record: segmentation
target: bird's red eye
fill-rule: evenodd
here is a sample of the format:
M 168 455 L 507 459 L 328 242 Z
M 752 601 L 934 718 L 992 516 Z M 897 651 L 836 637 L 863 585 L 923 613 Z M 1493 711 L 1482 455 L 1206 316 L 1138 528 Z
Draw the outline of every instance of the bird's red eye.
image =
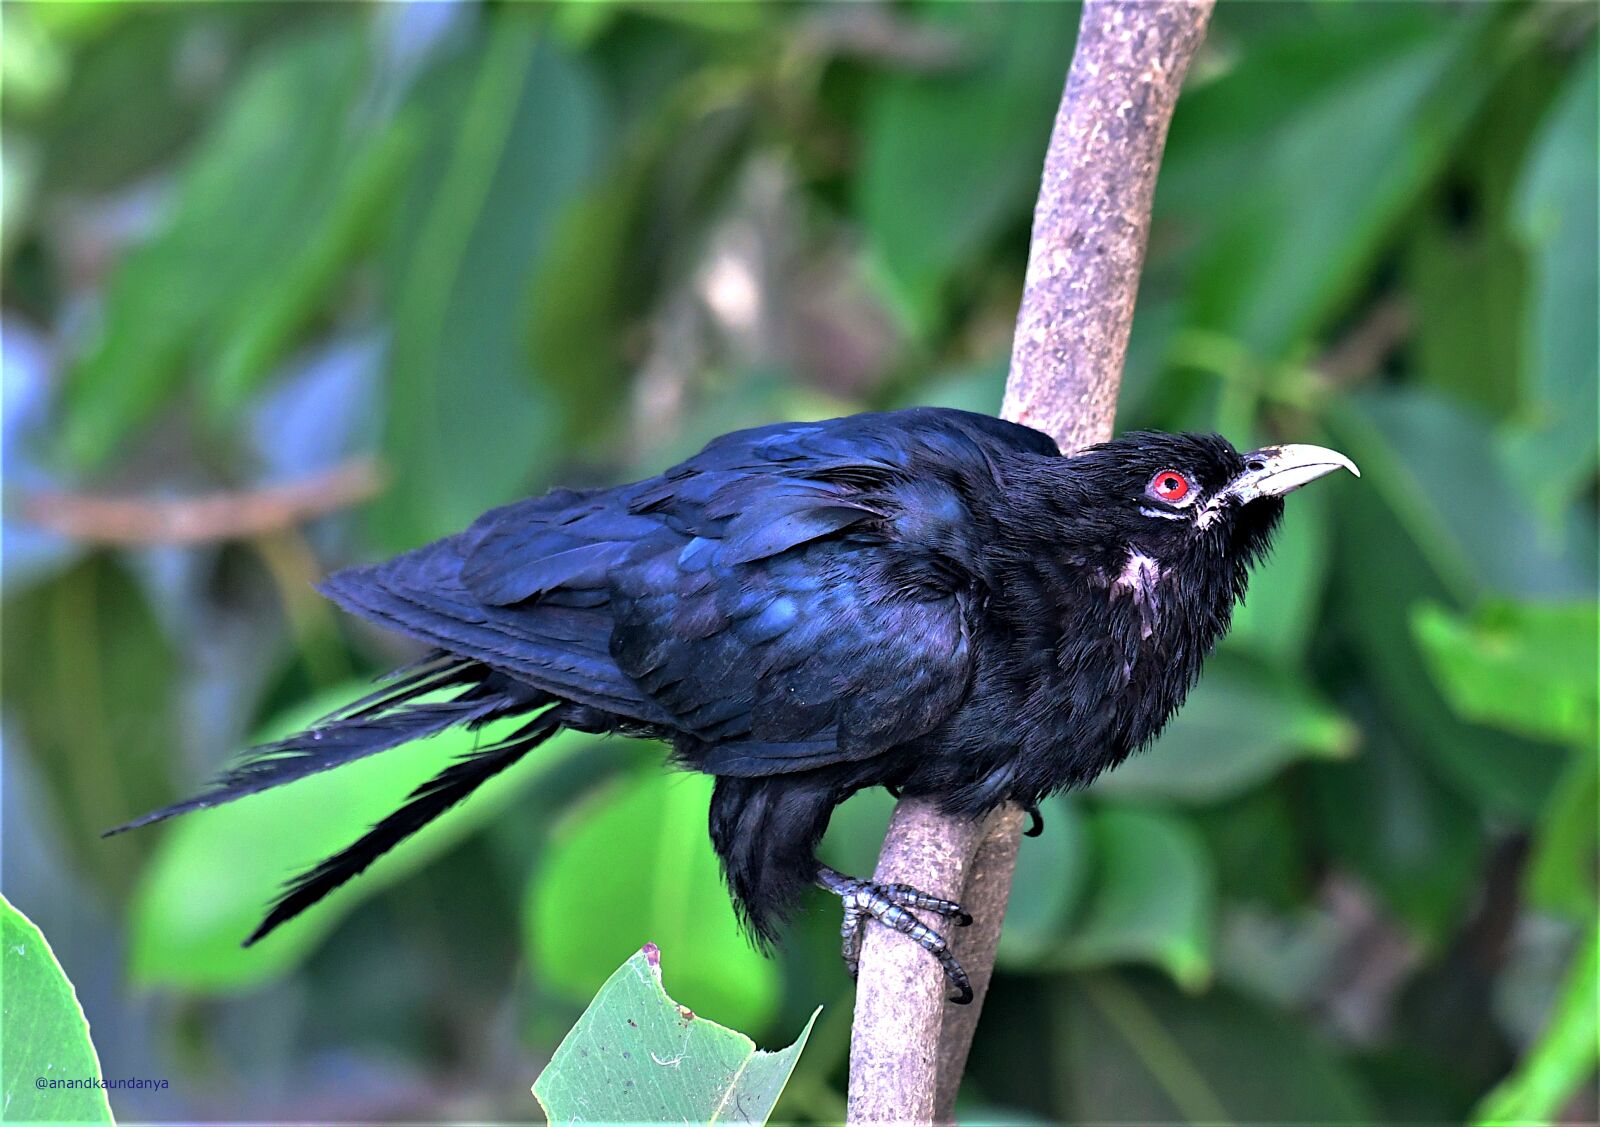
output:
M 1189 493 L 1190 485 L 1186 478 L 1179 472 L 1172 470 L 1163 470 L 1152 479 L 1149 489 L 1157 497 L 1169 503 L 1179 502 Z

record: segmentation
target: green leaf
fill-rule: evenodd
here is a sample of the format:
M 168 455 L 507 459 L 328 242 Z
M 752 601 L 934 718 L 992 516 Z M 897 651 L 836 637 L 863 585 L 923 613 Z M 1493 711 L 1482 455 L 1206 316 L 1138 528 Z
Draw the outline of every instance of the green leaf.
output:
M 1523 337 L 1530 309 L 1530 258 L 1515 231 L 1513 189 L 1527 150 L 1564 74 L 1546 52 L 1524 53 L 1500 78 L 1469 131 L 1456 144 L 1449 175 L 1431 189 L 1406 227 L 1402 264 L 1407 301 L 1414 315 L 1409 352 L 1419 381 L 1474 405 L 1498 421 L 1508 418 L 1525 399 L 1528 374 Z
M 914 323 L 926 331 L 934 325 L 945 283 L 993 238 L 1026 211 L 1033 196 L 1073 42 L 1076 10 L 1059 4 L 962 4 L 925 7 L 926 16 L 960 37 L 967 65 L 952 73 L 935 75 L 887 74 L 869 97 L 862 136 L 862 169 L 857 182 L 856 210 L 865 226 L 873 253 Z
M 50 1088 L 51 1083 L 98 1081 L 102 1078 L 100 1063 L 91 1040 L 88 1023 L 71 984 L 38 928 L 0 895 L 0 1031 L 0 1123 L 112 1123 L 113 1119 L 105 1090 L 97 1087 Z
M 1082 901 L 1094 868 L 1094 839 L 1078 801 L 1063 795 L 1054 795 L 1038 804 L 1045 828 L 1039 838 L 1025 838 L 1021 844 L 1013 880 L 1014 895 L 1009 900 L 997 955 L 997 964 L 1012 970 L 1049 962 L 1068 933 L 1072 914 Z
M 132 977 L 141 984 L 169 986 L 197 993 L 237 992 L 266 982 L 298 966 L 355 905 L 427 864 L 505 810 L 525 787 L 555 763 L 592 745 L 591 737 L 564 732 L 374 863 L 369 870 L 247 950 L 241 947 L 286 879 L 347 845 L 402 802 L 412 789 L 457 757 L 492 739 L 514 720 L 476 732 L 455 730 L 219 807 L 187 815 L 167 828 L 134 894 L 130 909 Z M 300 730 L 332 709 L 370 690 L 370 684 L 352 684 L 309 702 L 274 720 L 259 737 L 264 742 Z
M 1523 53 L 1500 77 L 1470 129 L 1455 145 L 1449 174 L 1430 189 L 1406 225 L 1402 267 L 1407 300 L 1414 314 L 1408 353 L 1419 381 L 1478 407 L 1498 421 L 1508 418 L 1525 399 L 1528 378 L 1524 328 L 1530 309 L 1530 259 L 1514 228 L 1514 188 L 1528 149 L 1565 75 L 1546 51 Z
M 1353 753 L 1359 733 L 1343 716 L 1320 702 L 1298 681 L 1225 655 L 1212 658 L 1204 678 L 1152 747 L 1133 756 L 1093 784 L 1092 793 L 1119 798 L 1165 798 L 1194 803 L 1213 802 L 1232 797 L 1264 781 L 1300 758 L 1340 758 Z
M 1392 911 L 1426 940 L 1443 943 L 1459 921 L 1469 894 L 1479 877 L 1478 865 L 1484 851 L 1481 817 L 1464 799 L 1434 778 L 1408 741 L 1397 738 L 1380 717 L 1367 725 L 1368 738 L 1361 755 L 1345 763 L 1317 765 L 1311 772 L 1312 810 L 1318 818 L 1318 841 L 1382 895 Z
M 1541 536 L 1525 503 L 1499 472 L 1483 423 L 1435 396 L 1393 390 L 1382 396 L 1358 395 L 1331 412 L 1332 444 L 1349 453 L 1364 469 L 1364 479 L 1337 493 L 1340 549 L 1332 599 L 1343 610 L 1329 623 L 1347 634 L 1384 706 L 1384 723 L 1398 728 L 1411 746 L 1424 752 L 1443 777 L 1487 808 L 1528 820 L 1538 812 L 1563 763 L 1556 750 L 1463 721 L 1442 699 L 1409 627 L 1412 608 L 1425 600 L 1467 606 L 1489 591 L 1545 596 L 1589 591 L 1583 555 Z M 1472 497 L 1471 504 L 1452 503 L 1456 496 Z M 1452 482 L 1449 491 L 1436 488 L 1438 481 Z
M 1342 483 L 1337 498 L 1358 502 L 1380 500 L 1455 599 L 1470 601 L 1485 593 L 1532 596 L 1588 596 L 1593 588 L 1594 549 L 1578 535 L 1584 517 L 1576 510 L 1560 536 L 1552 536 L 1535 517 L 1525 496 L 1496 453 L 1492 433 L 1481 417 L 1433 393 L 1391 391 L 1353 395 L 1330 412 L 1329 421 L 1340 447 L 1364 468 L 1364 479 Z
M 1565 772 L 1536 825 L 1531 856 L 1524 874 L 1524 887 L 1529 902 L 1537 908 L 1583 922 L 1594 920 L 1600 885 L 1600 830 L 1595 815 L 1600 806 L 1600 766 L 1591 743 L 1574 749 Z
M 1524 257 L 1507 232 L 1497 227 L 1464 235 L 1441 206 L 1424 211 L 1414 226 L 1406 263 L 1409 289 L 1416 308 L 1414 343 L 1419 380 L 1473 403 L 1498 418 L 1507 415 L 1517 402 L 1521 361 L 1518 336 L 1526 302 Z
M 1392 228 L 1449 157 L 1452 142 L 1469 121 L 1509 53 L 1498 36 L 1483 33 L 1493 17 L 1440 19 L 1402 10 L 1335 34 L 1296 27 L 1295 38 L 1275 48 L 1250 52 L 1233 71 L 1187 100 L 1174 125 L 1171 158 L 1162 176 L 1162 211 L 1176 222 L 1199 224 L 1198 266 L 1191 284 L 1190 325 L 1227 331 L 1268 361 L 1285 359 L 1317 331 L 1358 284 Z M 1238 123 L 1217 126 L 1226 111 L 1248 104 Z
M 487 507 L 511 500 L 548 471 L 559 451 L 560 418 L 529 365 L 525 323 L 530 291 L 562 211 L 594 169 L 602 126 L 600 95 L 583 59 L 564 54 L 540 29 L 540 8 L 514 5 L 489 11 L 487 40 L 452 97 L 436 97 L 449 111 L 438 114 L 422 167 L 395 227 L 389 302 L 395 335 L 384 444 L 396 480 L 372 512 L 375 530 L 385 545 L 399 549 L 461 529 Z
M 1525 365 L 1531 376 L 1522 424 L 1507 440 L 1508 459 L 1526 488 L 1549 517 L 1556 517 L 1592 480 L 1600 447 L 1595 420 L 1600 408 L 1600 344 L 1595 333 L 1578 328 L 1593 325 L 1600 298 L 1600 187 L 1593 172 L 1600 157 L 1600 66 L 1590 45 L 1532 154 L 1516 201 L 1516 226 L 1532 257 L 1532 301 L 1524 339 Z
M 212 99 L 201 97 L 178 76 L 185 45 L 192 43 L 192 15 L 179 9 L 139 9 L 125 2 L 30 7 L 30 21 L 51 38 L 65 55 L 66 79 L 40 121 L 47 149 L 45 181 L 62 194 L 106 195 L 157 170 L 200 129 Z M 223 39 L 248 36 L 255 17 L 244 8 L 219 14 L 207 27 Z M 8 20 L 6 54 L 11 47 L 12 20 Z M 8 106 L 12 91 L 7 83 Z
M 317 310 L 381 204 L 404 155 L 391 136 L 359 106 L 369 70 L 367 39 L 359 26 L 346 24 L 293 41 L 263 56 L 238 85 L 186 168 L 172 214 L 156 237 L 127 255 L 111 282 L 101 333 L 68 374 L 62 439 L 67 455 L 82 465 L 97 465 L 176 393 L 192 369 L 202 375 L 209 405 L 216 413 L 234 409 Z
M 649 942 L 610 975 L 532 1088 L 550 1123 L 586 1122 L 765 1123 L 788 1080 L 821 1009 L 815 1010 L 794 1044 L 777 1052 L 762 1051 L 745 1035 L 700 1017 L 668 996 L 662 984 L 659 948 Z
M 1546 1029 L 1513 1074 L 1494 1089 L 1475 1110 L 1472 1123 L 1479 1125 L 1522 1123 L 1549 1123 L 1561 1121 L 1563 1110 L 1584 1091 L 1591 1091 L 1596 1070 L 1600 1063 L 1600 1016 L 1600 936 L 1592 928 L 1586 929 Z
M 714 781 L 706 775 L 671 773 L 654 768 L 593 800 L 562 828 L 529 886 L 526 904 L 527 938 L 533 962 L 546 982 L 565 996 L 578 1000 L 589 998 L 623 956 L 647 937 L 673 952 L 681 995 L 697 1009 L 741 1028 L 764 1029 L 775 1015 L 781 991 L 777 966 L 754 949 L 740 930 L 704 827 Z
M 1300 804 L 1298 779 L 1279 785 L 1260 786 L 1244 792 L 1231 800 L 1198 808 L 1192 812 L 1217 871 L 1219 892 L 1224 901 L 1263 906 L 1286 912 L 1297 908 L 1311 893 L 1317 883 L 1315 852 L 1320 846 Z
M 1059 1083 L 1063 1093 L 1062 1118 L 1079 1122 L 1237 1124 L 1266 1123 L 1376 1123 L 1364 1092 L 1329 1049 L 1309 1029 L 1276 1011 L 1253 1005 L 1220 989 L 1192 998 L 1156 982 L 1118 974 L 1099 973 L 1075 977 L 1057 1000 L 1065 1022 Z
M 6 602 L 4 610 L 6 637 L 0 681 L 8 723 L 21 738 L 16 740 L 47 785 L 59 829 L 71 861 L 121 895 L 131 883 L 148 841 L 111 846 L 99 839 L 99 832 L 126 819 L 133 810 L 158 806 L 171 799 L 171 754 L 179 725 L 176 700 L 179 659 L 141 589 L 114 556 L 97 553 Z
M 1082 967 L 1125 961 L 1145 961 L 1163 968 L 1185 989 L 1198 990 L 1210 980 L 1216 892 L 1214 875 L 1200 835 L 1185 819 L 1171 813 L 1107 804 L 1090 818 L 1095 864 L 1088 898 L 1064 945 L 1062 954 L 1067 965 Z
M 622 348 L 630 291 L 637 288 L 638 241 L 634 221 L 643 193 L 639 175 L 624 171 L 599 189 L 575 202 L 554 226 L 550 247 L 543 257 L 531 289 L 531 355 L 549 389 L 560 398 L 565 418 L 572 428 L 586 432 L 603 423 L 623 403 L 627 368 Z
M 1497 726 L 1534 739 L 1593 747 L 1597 733 L 1597 679 L 1600 675 L 1593 643 L 1600 628 L 1600 610 L 1594 602 L 1547 604 L 1493 600 L 1481 604 L 1469 619 L 1435 604 L 1421 604 L 1413 610 L 1412 629 L 1442 692 L 1458 714 L 1475 722 Z
M 1320 490 L 1308 490 L 1296 495 L 1287 507 L 1268 559 L 1253 569 L 1247 600 L 1235 609 L 1232 627 L 1224 642 L 1229 648 L 1247 651 L 1279 664 L 1292 664 L 1304 655 L 1327 577 L 1331 543 L 1326 493 Z
M 367 244 L 407 164 L 415 155 L 418 139 L 406 120 L 383 128 L 370 127 L 340 160 L 322 172 L 319 183 L 326 186 L 298 215 L 299 231 L 221 313 L 202 343 L 196 370 L 202 374 L 204 400 L 214 422 L 230 422 L 308 323 L 316 320 L 331 290 L 358 251 Z

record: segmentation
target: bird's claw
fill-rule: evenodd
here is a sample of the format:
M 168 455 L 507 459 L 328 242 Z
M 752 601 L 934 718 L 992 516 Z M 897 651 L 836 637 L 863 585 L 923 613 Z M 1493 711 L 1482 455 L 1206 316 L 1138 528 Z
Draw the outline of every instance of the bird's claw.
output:
M 945 937 L 924 925 L 912 912 L 912 908 L 926 910 L 951 919 L 958 926 L 970 926 L 973 918 L 958 903 L 929 895 L 905 884 L 883 884 L 849 877 L 823 865 L 819 871 L 818 884 L 841 898 L 844 912 L 841 928 L 842 954 L 848 972 L 853 980 L 858 976 L 865 921 L 868 917 L 910 938 L 936 959 L 956 991 L 949 999 L 956 1004 L 969 1004 L 974 996 L 968 976 L 954 956 Z
M 1042 834 L 1044 825 L 1042 816 L 1036 804 L 1028 803 L 1021 808 L 1030 816 L 1030 825 L 1024 832 L 1024 836 L 1030 837 L 1037 837 Z

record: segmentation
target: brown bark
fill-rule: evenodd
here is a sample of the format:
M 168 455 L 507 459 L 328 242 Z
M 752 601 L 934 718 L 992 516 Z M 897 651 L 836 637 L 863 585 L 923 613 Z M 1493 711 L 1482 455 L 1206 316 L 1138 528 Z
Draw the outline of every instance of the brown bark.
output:
M 203 543 L 245 539 L 283 530 L 373 498 L 384 485 L 384 474 L 373 460 L 358 457 L 303 480 L 242 491 L 224 491 L 178 498 L 102 495 L 55 490 L 38 490 L 18 497 L 21 516 L 30 523 L 83 543 L 124 546 Z
M 1067 453 L 1110 436 L 1148 230 L 1157 169 L 1182 80 L 1208 24 L 1213 0 L 1086 0 L 1071 67 L 1045 161 L 1002 415 L 1048 432 Z M 849 1122 L 929 1122 L 949 1119 L 990 977 L 1025 816 L 1010 806 L 979 822 L 943 816 L 928 802 L 909 800 L 898 805 L 874 875 L 962 901 L 977 922 L 951 936 L 977 995 L 969 1007 L 951 1006 L 938 965 L 914 944 L 879 927 L 869 927 L 865 938 L 851 1039 Z

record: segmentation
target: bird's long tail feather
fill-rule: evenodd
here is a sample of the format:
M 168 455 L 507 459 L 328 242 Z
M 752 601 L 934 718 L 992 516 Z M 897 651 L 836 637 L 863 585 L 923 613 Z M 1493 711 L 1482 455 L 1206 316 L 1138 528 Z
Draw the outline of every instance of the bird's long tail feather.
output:
M 244 760 L 222 773 L 203 793 L 152 812 L 104 832 L 105 837 L 276 787 L 459 725 L 477 727 L 506 714 L 528 711 L 532 701 L 507 698 L 485 666 L 438 654 L 398 671 L 385 686 L 327 716 L 311 727 L 288 738 L 253 749 Z M 453 699 L 425 701 L 418 699 L 445 689 L 465 687 Z
M 400 808 L 387 816 L 354 843 L 293 880 L 255 931 L 243 943 L 247 948 L 366 869 L 376 859 L 458 803 L 489 779 L 505 770 L 560 729 L 559 707 L 546 710 L 503 740 L 460 757 L 442 772 L 417 787 Z

